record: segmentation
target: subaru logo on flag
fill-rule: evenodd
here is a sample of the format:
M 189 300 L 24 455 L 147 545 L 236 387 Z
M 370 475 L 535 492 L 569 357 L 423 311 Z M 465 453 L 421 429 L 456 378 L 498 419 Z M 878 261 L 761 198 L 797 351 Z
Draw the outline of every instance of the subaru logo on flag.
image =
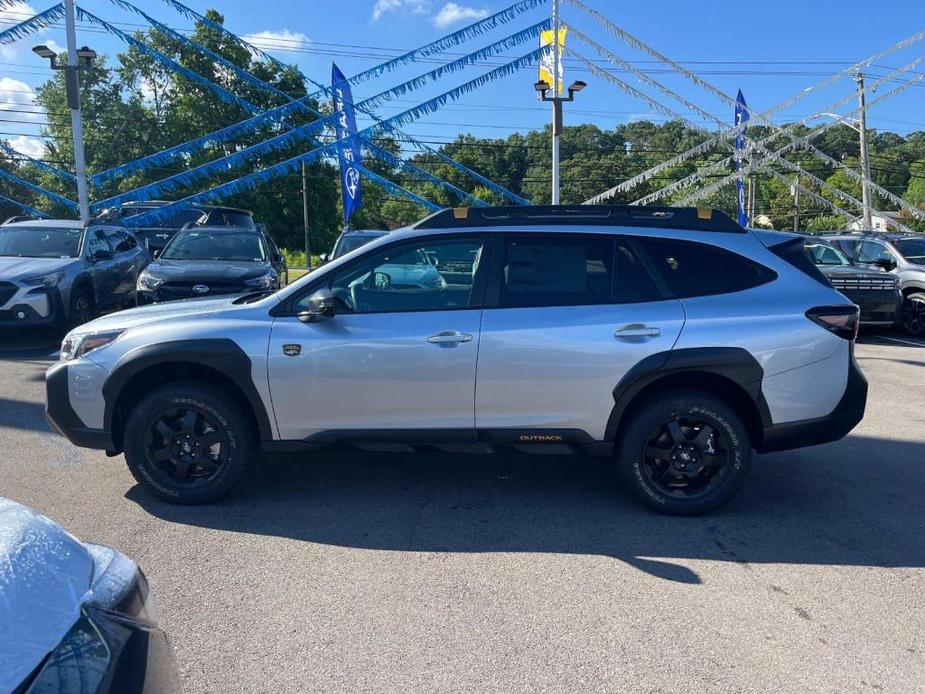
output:
M 192 287 L 192 291 L 197 294 L 207 294 L 209 291 L 209 286 L 202 284 L 197 284 Z

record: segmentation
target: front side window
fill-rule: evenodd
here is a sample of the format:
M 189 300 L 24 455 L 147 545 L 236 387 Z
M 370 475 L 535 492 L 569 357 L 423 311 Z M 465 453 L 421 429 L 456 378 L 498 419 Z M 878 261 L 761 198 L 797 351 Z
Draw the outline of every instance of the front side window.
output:
M 169 260 L 216 260 L 258 262 L 266 259 L 266 253 L 258 235 L 253 232 L 192 230 L 179 232 L 167 245 L 160 257 Z
M 668 239 L 640 238 L 639 242 L 650 256 L 655 269 L 662 277 L 674 296 L 678 298 L 713 295 L 736 292 L 755 287 L 773 280 L 778 276 L 772 270 L 737 254 L 708 244 Z
M 129 251 L 136 247 L 136 240 L 129 234 L 120 230 L 107 230 L 106 234 L 115 253 L 121 253 Z
M 896 261 L 888 248 L 882 243 L 871 241 L 865 241 L 860 244 L 858 252 L 858 262 L 863 263 L 874 263 L 879 260 Z
M 840 250 L 849 258 L 855 259 L 857 253 L 859 244 L 857 240 L 849 239 L 830 239 L 829 241 L 832 245 Z
M 78 227 L 74 228 L 60 228 L 17 226 L 0 228 L 0 256 L 44 258 L 56 258 L 77 257 L 79 252 L 82 229 Z
M 551 234 L 547 236 L 509 236 L 504 243 L 498 306 L 508 308 L 550 306 L 566 306 L 608 304 L 611 300 L 614 271 L 614 241 L 606 236 L 575 237 Z
M 94 258 L 99 252 L 111 253 L 112 250 L 102 229 L 93 229 L 89 231 L 87 238 L 87 258 Z
M 446 239 L 416 240 L 373 253 L 339 269 L 330 275 L 326 285 L 334 295 L 338 313 L 368 313 L 451 310 L 468 307 L 471 303 L 475 277 L 481 258 L 482 238 L 454 238 Z M 469 272 L 442 273 L 440 267 L 441 257 L 469 258 Z M 304 296 L 296 305 L 296 311 L 306 310 L 309 296 Z

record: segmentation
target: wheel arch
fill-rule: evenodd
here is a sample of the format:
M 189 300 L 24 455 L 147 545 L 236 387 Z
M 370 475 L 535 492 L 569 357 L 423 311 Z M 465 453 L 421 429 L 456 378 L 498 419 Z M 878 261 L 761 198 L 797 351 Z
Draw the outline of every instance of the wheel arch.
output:
M 170 342 L 144 346 L 127 354 L 114 368 L 103 389 L 105 404 L 104 427 L 111 432 L 113 442 L 121 450 L 125 420 L 129 409 L 141 397 L 155 387 L 171 382 L 182 381 L 200 382 L 225 388 L 251 415 L 260 439 L 273 440 L 273 431 L 265 404 L 253 384 L 250 357 L 231 339 L 208 339 Z
M 92 276 L 86 271 L 80 272 L 69 285 L 67 299 L 64 307 L 68 315 L 70 315 L 72 297 L 76 292 L 86 288 L 90 293 L 91 298 L 94 303 L 94 307 L 98 303 L 96 294 L 95 285 Z
M 769 408 L 761 390 L 763 369 L 749 352 L 741 348 L 714 347 L 710 348 L 691 348 L 659 353 L 642 360 L 625 375 L 614 389 L 614 407 L 607 424 L 605 437 L 609 441 L 615 441 L 621 425 L 640 403 L 662 392 L 685 387 L 699 388 L 722 398 L 740 414 L 751 439 L 752 447 L 760 447 L 764 431 L 772 422 Z
M 914 293 L 925 293 L 925 284 L 909 283 L 902 287 L 901 292 L 904 298 Z

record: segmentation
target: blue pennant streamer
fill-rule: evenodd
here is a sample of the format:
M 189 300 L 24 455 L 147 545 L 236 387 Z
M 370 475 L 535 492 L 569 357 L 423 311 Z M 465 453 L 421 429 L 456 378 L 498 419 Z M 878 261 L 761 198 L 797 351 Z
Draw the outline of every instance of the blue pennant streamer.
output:
M 190 203 L 220 199 L 253 189 L 257 186 L 276 177 L 297 171 L 303 161 L 307 164 L 335 154 L 344 142 L 336 141 L 205 191 L 188 196 L 172 204 L 130 218 L 132 226 L 141 226 L 164 219 Z M 403 125 L 414 121 L 424 115 L 438 111 L 442 106 L 495 80 L 537 63 L 545 49 L 539 48 L 457 87 L 358 133 L 364 137 L 371 137 L 391 125 Z M 195 169 L 179 175 L 182 179 L 173 181 L 177 187 L 194 182 Z M 210 165 L 218 164 L 224 169 L 232 168 L 228 163 L 235 155 L 231 155 Z M 105 202 L 119 204 L 124 201 L 138 198 L 117 196 Z M 149 199 L 160 192 L 159 184 L 155 184 L 146 191 L 152 195 L 142 199 Z M 124 195 L 131 195 L 134 191 Z
M 370 150 L 374 155 L 395 167 L 421 177 L 428 181 L 449 191 L 461 201 L 475 207 L 484 207 L 489 206 L 486 202 L 473 195 L 438 177 L 408 161 L 404 160 L 375 143 L 364 139 L 363 146 Z
M 126 43 L 136 48 L 162 65 L 213 92 L 223 101 L 227 103 L 234 103 L 250 113 L 261 113 L 262 109 L 193 71 L 182 66 L 163 54 L 83 9 L 78 6 L 77 11 L 79 19 L 89 21 L 97 24 Z
M 204 178 L 230 170 L 264 154 L 281 150 L 301 140 L 311 138 L 325 121 L 334 116 L 330 116 L 325 119 L 318 120 L 239 151 L 139 188 L 96 202 L 91 206 L 95 210 L 129 201 L 147 200 L 166 192 L 174 192 Z M 388 126 L 397 127 L 417 120 L 424 115 L 437 111 L 447 103 L 467 94 L 496 79 L 512 74 L 518 70 L 536 63 L 544 49 L 538 48 L 430 100 L 382 121 L 358 133 L 361 138 L 370 139 Z
M 48 218 L 49 215 L 41 211 L 35 209 L 26 204 L 11 198 L 4 195 L 0 195 L 0 199 L 8 203 L 17 207 L 31 216 L 39 218 Z
M 14 159 L 18 159 L 27 161 L 35 166 L 52 174 L 62 180 L 72 183 L 76 183 L 76 177 L 71 174 L 56 167 L 17 151 L 2 140 L 0 140 L 0 149 L 10 157 Z
M 77 203 L 53 192 L 45 189 L 18 176 L 3 169 L 0 169 L 0 177 L 10 181 L 28 189 L 37 194 L 45 197 L 53 201 L 66 206 L 71 209 L 76 211 L 78 207 Z
M 47 27 L 57 21 L 63 20 L 65 15 L 63 4 L 59 3 L 26 20 L 0 32 L 0 44 L 7 45 Z M 20 2 L 11 2 L 7 3 L 0 3 L 0 7 L 5 8 L 15 7 Z
M 121 165 L 95 175 L 92 180 L 97 184 L 154 166 L 164 165 L 175 157 L 200 151 L 210 146 L 236 139 L 255 130 L 264 125 L 277 125 L 287 116 L 298 108 L 298 102 L 293 102 L 264 112 L 249 119 L 187 142 Z M 549 25 L 547 20 L 532 27 L 429 72 L 355 104 L 356 108 L 366 113 L 375 106 L 418 87 L 428 80 L 438 80 L 445 74 L 455 72 L 513 46 L 536 37 L 539 25 Z M 308 134 L 318 133 L 326 126 L 334 123 L 334 116 L 327 116 L 310 123 Z M 323 86 L 318 94 L 329 92 L 329 88 Z M 314 97 L 310 96 L 299 100 L 303 102 Z
M 385 178 L 363 166 L 359 165 L 358 167 L 363 175 L 379 185 L 389 193 L 395 195 L 400 195 L 424 207 L 430 211 L 435 212 L 441 210 L 441 207 L 425 199 Z

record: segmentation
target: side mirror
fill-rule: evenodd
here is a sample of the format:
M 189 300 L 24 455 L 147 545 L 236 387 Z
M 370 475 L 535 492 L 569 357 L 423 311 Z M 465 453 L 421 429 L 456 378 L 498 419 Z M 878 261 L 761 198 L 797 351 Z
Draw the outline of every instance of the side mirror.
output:
M 278 253 L 273 256 L 273 262 L 276 263 L 280 263 L 284 262 L 284 256 Z
M 161 253 L 161 249 L 156 249 L 152 251 L 151 252 L 152 258 L 158 258 Z
M 885 258 L 879 258 L 874 261 L 875 265 L 887 271 L 893 270 L 897 265 L 895 261 L 891 259 Z
M 326 252 L 327 253 L 322 253 L 319 257 L 322 263 L 324 263 L 328 262 L 330 258 L 328 253 Z
M 317 322 L 329 319 L 334 317 L 336 313 L 335 308 L 335 298 L 331 291 L 327 288 L 321 288 L 311 295 L 308 301 L 308 306 L 307 310 L 300 312 L 297 317 L 301 322 L 306 323 Z
M 378 271 L 373 274 L 372 281 L 372 287 L 379 290 L 386 290 L 391 288 L 391 276 L 387 273 Z

